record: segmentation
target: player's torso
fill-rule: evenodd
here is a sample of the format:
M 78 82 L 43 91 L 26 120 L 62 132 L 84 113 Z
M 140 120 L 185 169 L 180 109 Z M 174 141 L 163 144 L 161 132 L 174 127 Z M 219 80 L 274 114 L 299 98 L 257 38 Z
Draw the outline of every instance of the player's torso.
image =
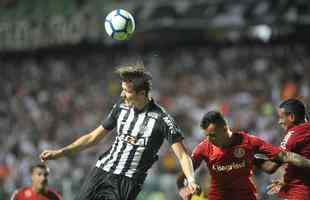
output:
M 221 149 L 214 145 L 209 145 L 209 154 L 207 158 L 207 164 L 211 174 L 214 178 L 225 181 L 226 180 L 235 179 L 239 177 L 248 177 L 251 173 L 253 162 L 253 151 L 252 147 L 248 142 L 245 137 L 241 143 L 225 149 Z
M 285 182 L 287 183 L 286 187 L 282 188 L 281 193 L 279 194 L 286 196 L 286 197 L 290 196 L 294 196 L 302 194 L 306 195 L 306 199 L 310 199 L 310 174 L 309 170 L 296 167 L 292 165 L 287 165 L 285 170 L 286 170 L 284 178 Z M 290 129 L 284 137 L 281 143 L 281 147 L 286 150 L 294 152 L 299 154 L 309 159 L 310 159 L 310 123 L 308 122 Z M 303 200 L 305 198 L 299 197 Z
M 232 147 L 225 149 L 221 149 L 213 145 L 209 145 L 209 150 L 206 162 L 210 173 L 212 178 L 211 181 L 211 188 L 209 194 L 212 200 L 220 200 L 228 198 L 231 199 L 240 199 L 241 197 L 249 200 L 252 199 L 256 199 L 255 194 L 256 190 L 253 184 L 250 179 L 251 174 L 252 176 L 252 171 L 254 152 L 247 138 L 243 138 L 240 144 L 233 145 Z
M 15 200 L 60 200 L 60 199 L 57 194 L 53 190 L 49 189 L 47 190 L 45 194 L 40 194 L 33 192 L 33 190 L 29 187 L 28 187 L 19 191 L 15 198 L 12 199 Z
M 117 119 L 116 127 L 117 135 L 115 140 L 110 150 L 104 158 L 96 166 L 100 166 L 106 171 L 113 171 L 114 174 L 122 174 L 131 177 L 135 173 L 140 162 L 143 156 L 146 161 L 153 163 L 157 158 L 157 152 L 163 142 L 164 138 L 161 130 L 163 118 L 162 119 L 160 110 L 156 108 L 138 112 L 132 107 L 121 105 Z

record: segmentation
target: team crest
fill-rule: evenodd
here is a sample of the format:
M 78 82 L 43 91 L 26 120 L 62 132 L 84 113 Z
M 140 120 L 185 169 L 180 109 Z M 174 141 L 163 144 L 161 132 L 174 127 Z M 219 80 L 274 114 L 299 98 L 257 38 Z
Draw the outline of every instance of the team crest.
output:
M 240 158 L 244 157 L 245 153 L 245 149 L 240 147 L 236 148 L 235 148 L 233 153 L 236 158 Z
M 32 196 L 32 192 L 28 190 L 26 190 L 25 193 L 24 193 L 26 198 L 30 198 Z

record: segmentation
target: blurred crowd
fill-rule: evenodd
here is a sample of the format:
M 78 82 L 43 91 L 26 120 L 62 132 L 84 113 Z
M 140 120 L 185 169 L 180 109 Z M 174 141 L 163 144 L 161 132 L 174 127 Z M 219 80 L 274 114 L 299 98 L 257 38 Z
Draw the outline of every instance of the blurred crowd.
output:
M 212 109 L 218 109 L 229 119 L 228 123 L 236 130 L 244 129 L 274 144 L 278 144 L 282 136 L 282 131 L 277 124 L 276 107 L 283 98 L 300 97 L 308 106 L 310 102 L 310 62 L 308 49 L 301 45 L 252 45 L 204 47 L 198 46 L 182 46 L 171 49 L 147 50 L 140 52 L 136 50 L 101 49 L 88 51 L 83 50 L 56 54 L 48 52 L 30 55 L 17 55 L 0 58 L 0 185 L 0 199 L 7 200 L 16 188 L 30 184 L 29 166 L 39 161 L 38 156 L 43 149 L 61 147 L 70 143 L 81 135 L 97 127 L 120 95 L 120 81 L 113 72 L 116 66 L 142 61 L 153 76 L 153 87 L 152 96 L 166 108 L 176 119 L 184 133 L 186 146 L 191 150 L 203 137 L 199 124 L 202 115 Z M 51 171 L 50 185 L 62 193 L 65 200 L 72 199 L 88 171 L 94 164 L 99 155 L 110 147 L 113 133 L 94 148 L 74 156 L 48 162 Z M 177 199 L 175 177 L 179 167 L 166 143 L 160 153 L 160 159 L 151 170 L 139 199 L 144 200 Z M 263 196 L 270 177 L 255 171 L 256 181 L 260 192 Z M 201 185 L 207 190 L 208 181 L 207 170 L 203 168 L 199 177 Z

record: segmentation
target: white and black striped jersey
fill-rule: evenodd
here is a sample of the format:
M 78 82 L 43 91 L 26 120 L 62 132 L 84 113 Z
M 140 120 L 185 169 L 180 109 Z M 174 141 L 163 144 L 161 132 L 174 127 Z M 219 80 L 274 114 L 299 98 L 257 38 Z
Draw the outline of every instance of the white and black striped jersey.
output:
M 166 111 L 152 100 L 150 101 L 143 110 L 138 111 L 135 107 L 130 107 L 121 102 L 114 105 L 110 113 L 102 125 L 107 130 L 117 129 L 117 136 L 111 148 L 100 157 L 95 166 L 103 169 L 104 170 L 116 174 L 124 175 L 128 177 L 136 177 L 145 176 L 147 171 L 158 158 L 157 153 L 165 138 L 170 144 L 181 141 L 183 137 L 180 130 L 170 115 L 166 113 Z

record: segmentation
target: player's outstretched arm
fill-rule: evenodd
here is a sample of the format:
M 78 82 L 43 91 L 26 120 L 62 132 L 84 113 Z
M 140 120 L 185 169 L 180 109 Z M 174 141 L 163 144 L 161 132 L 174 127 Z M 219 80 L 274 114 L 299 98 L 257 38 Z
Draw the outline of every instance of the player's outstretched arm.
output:
M 292 152 L 281 151 L 276 157 L 275 160 L 278 162 L 284 163 L 288 163 L 298 167 L 306 168 L 310 168 L 310 160 L 296 153 Z
M 75 154 L 77 152 L 82 151 L 96 144 L 109 132 L 101 125 L 91 132 L 85 135 L 84 135 L 76 140 L 71 144 L 63 148 L 56 150 L 44 150 L 40 155 L 41 162 L 42 161 L 51 160 L 53 159 L 57 159 L 64 156 L 69 155 Z
M 291 164 L 298 167 L 306 168 L 310 168 L 310 160 L 298 154 L 293 152 L 282 151 L 278 153 L 273 160 L 268 160 L 268 158 L 262 158 L 258 157 L 257 159 L 255 156 L 254 164 L 262 170 L 268 173 L 272 173 L 276 171 L 282 163 L 286 163 Z M 259 155 L 261 154 L 256 154 Z
M 281 165 L 275 162 L 267 160 L 258 159 L 254 159 L 254 165 L 261 170 L 269 174 L 273 174 Z
M 188 192 L 192 194 L 196 192 L 198 188 L 198 186 L 195 181 L 194 174 L 194 170 L 191 158 L 190 157 L 187 153 L 185 148 L 182 142 L 178 142 L 176 143 L 175 143 L 171 146 L 175 154 L 179 161 L 182 168 L 183 173 L 187 180 L 187 184 L 186 187 Z

